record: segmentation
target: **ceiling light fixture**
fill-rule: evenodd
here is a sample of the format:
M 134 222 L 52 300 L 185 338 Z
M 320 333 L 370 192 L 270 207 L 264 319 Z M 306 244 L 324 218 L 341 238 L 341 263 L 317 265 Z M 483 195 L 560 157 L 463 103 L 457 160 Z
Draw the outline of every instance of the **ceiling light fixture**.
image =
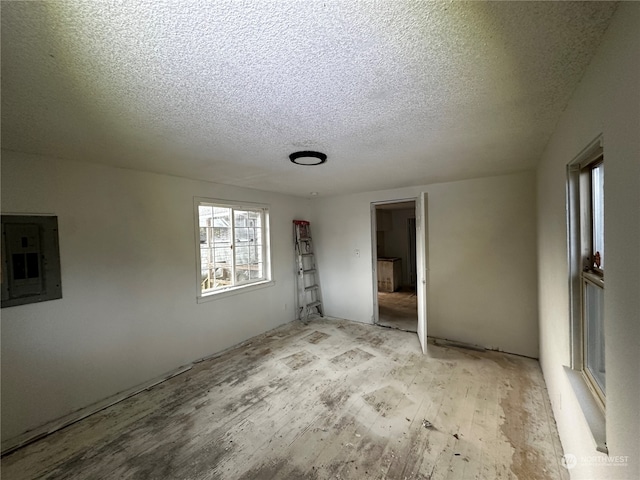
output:
M 311 166 L 319 165 L 326 162 L 327 157 L 324 153 L 313 151 L 299 151 L 293 153 L 289 155 L 291 162 L 298 165 Z

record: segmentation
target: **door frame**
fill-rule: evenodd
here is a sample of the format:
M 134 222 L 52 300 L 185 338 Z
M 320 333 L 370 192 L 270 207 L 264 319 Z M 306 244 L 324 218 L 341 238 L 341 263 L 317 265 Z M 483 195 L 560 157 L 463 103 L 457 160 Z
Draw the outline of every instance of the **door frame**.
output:
M 423 353 L 426 353 L 427 325 L 426 313 L 427 309 L 428 248 L 427 193 L 423 192 L 416 197 L 370 202 L 372 261 L 373 312 L 372 321 L 376 326 L 379 322 L 378 288 L 377 283 L 377 233 L 376 206 L 410 202 L 415 204 L 416 214 L 416 286 L 418 301 L 418 325 L 417 332 Z
M 418 305 L 418 325 L 417 332 L 423 354 L 427 354 L 427 312 L 429 276 L 429 263 L 428 206 L 427 192 L 421 192 L 416 200 L 416 251 L 417 273 L 416 286 Z

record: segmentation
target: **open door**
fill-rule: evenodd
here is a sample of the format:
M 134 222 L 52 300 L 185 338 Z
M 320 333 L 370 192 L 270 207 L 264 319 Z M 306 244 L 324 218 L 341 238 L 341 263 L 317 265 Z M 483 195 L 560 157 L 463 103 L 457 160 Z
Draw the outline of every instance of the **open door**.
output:
M 428 222 L 427 193 L 423 192 L 416 199 L 416 249 L 417 271 L 417 280 L 416 285 L 418 309 L 418 325 L 417 332 L 423 353 L 427 352 L 427 311 L 428 269 Z

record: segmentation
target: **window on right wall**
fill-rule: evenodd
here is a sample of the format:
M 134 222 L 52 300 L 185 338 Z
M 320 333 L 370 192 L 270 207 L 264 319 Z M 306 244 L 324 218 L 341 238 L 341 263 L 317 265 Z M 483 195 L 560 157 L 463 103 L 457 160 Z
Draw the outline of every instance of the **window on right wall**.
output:
M 604 295 L 605 262 L 604 231 L 604 154 L 599 140 L 589 148 L 568 166 L 568 186 L 569 202 L 568 215 L 571 276 L 572 346 L 572 358 L 573 368 L 581 371 L 587 384 L 603 411 L 606 403 Z

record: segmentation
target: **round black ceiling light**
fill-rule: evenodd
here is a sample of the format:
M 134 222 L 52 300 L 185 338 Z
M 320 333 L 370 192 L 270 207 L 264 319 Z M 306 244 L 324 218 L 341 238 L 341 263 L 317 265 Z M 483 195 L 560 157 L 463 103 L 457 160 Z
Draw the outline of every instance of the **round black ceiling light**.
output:
M 289 155 L 291 162 L 299 165 L 310 166 L 314 166 L 322 164 L 326 162 L 327 155 L 323 153 L 314 151 L 299 151 L 293 153 Z

